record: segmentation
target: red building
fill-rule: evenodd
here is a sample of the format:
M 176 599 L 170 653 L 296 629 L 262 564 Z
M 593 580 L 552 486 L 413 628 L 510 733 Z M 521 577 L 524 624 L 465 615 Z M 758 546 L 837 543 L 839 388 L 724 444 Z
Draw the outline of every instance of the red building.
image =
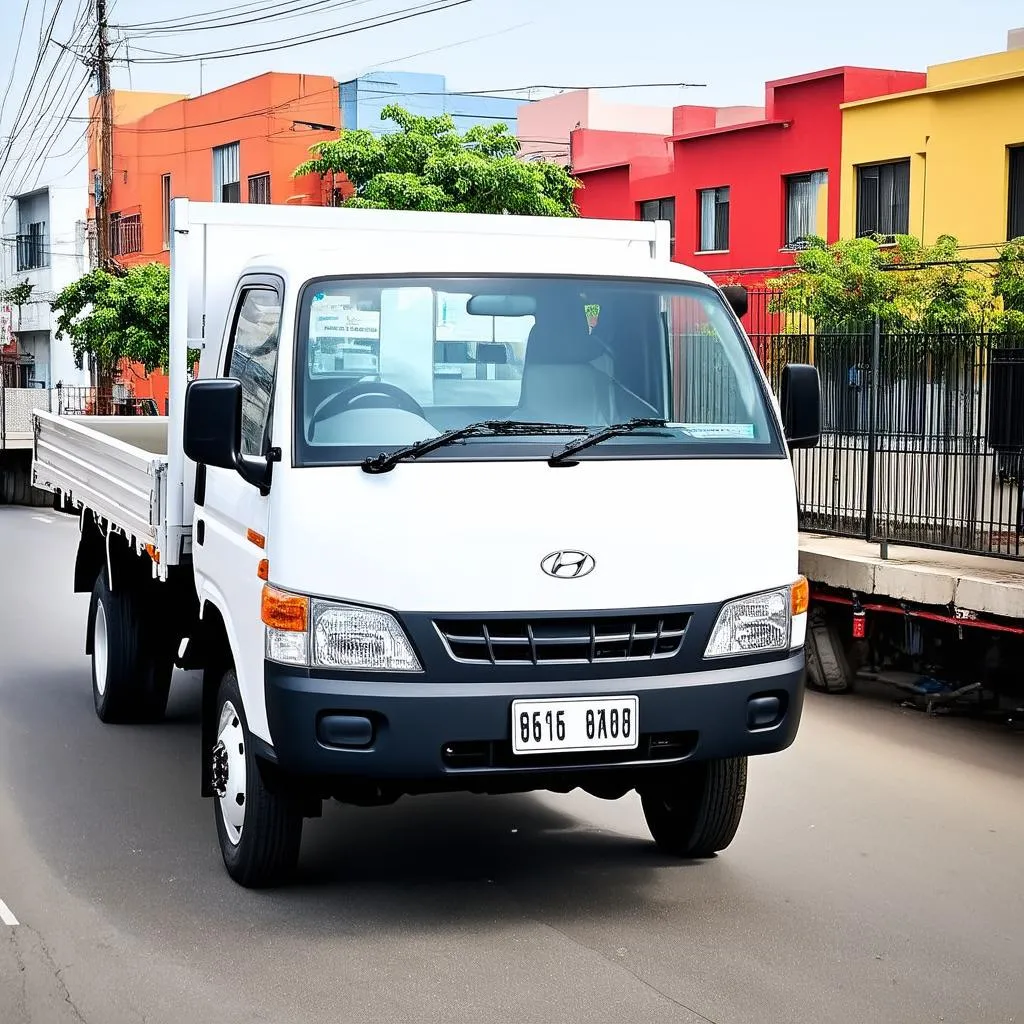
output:
M 842 67 L 767 83 L 764 108 L 680 106 L 673 110 L 673 136 L 659 142 L 650 136 L 582 130 L 572 133 L 572 167 L 585 186 L 576 198 L 583 216 L 623 219 L 668 219 L 674 224 L 674 258 L 710 273 L 735 275 L 743 281 L 761 280 L 776 268 L 793 264 L 793 253 L 813 234 L 833 241 L 839 237 L 842 103 L 924 87 L 924 74 L 849 67 Z

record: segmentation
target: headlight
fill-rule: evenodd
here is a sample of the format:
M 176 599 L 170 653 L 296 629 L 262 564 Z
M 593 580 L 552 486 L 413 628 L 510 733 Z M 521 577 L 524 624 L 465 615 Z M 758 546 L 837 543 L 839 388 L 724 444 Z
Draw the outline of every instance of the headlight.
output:
M 786 651 L 802 644 L 807 603 L 807 582 L 802 579 L 792 586 L 732 601 L 722 609 L 711 635 L 705 654 L 708 659 L 743 655 Z
M 395 618 L 387 612 L 319 601 L 313 604 L 312 629 L 312 654 L 314 663 L 323 667 L 403 672 L 418 672 L 423 670 L 403 630 Z
M 392 615 L 383 611 L 306 598 L 282 592 L 266 585 L 263 592 L 262 619 L 265 625 L 265 654 L 269 660 L 294 665 L 374 671 L 421 672 L 422 668 L 403 629 Z

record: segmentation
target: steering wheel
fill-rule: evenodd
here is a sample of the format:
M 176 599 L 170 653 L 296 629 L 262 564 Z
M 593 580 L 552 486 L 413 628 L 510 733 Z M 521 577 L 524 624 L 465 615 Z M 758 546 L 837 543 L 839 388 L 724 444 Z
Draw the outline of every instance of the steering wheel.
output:
M 425 419 L 424 410 L 414 398 L 402 389 L 385 382 L 361 381 L 346 390 L 336 393 L 318 406 L 313 413 L 308 430 L 308 438 L 312 441 L 317 423 L 326 418 L 338 414 L 359 403 L 364 403 L 379 407 L 404 410 Z

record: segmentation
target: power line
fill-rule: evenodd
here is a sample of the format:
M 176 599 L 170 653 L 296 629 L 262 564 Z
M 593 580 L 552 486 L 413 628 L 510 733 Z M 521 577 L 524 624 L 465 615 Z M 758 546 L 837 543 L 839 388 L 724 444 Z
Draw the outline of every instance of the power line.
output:
M 139 23 L 122 23 L 112 24 L 111 27 L 120 30 L 149 30 L 168 25 L 181 26 L 188 26 L 192 24 L 200 24 L 210 20 L 220 19 L 232 13 L 252 11 L 263 12 L 294 5 L 302 6 L 302 0 L 280 0 L 276 3 L 267 5 L 256 0 L 249 0 L 249 2 L 218 9 L 198 12 L 188 15 Z
M 187 35 L 202 31 L 215 31 L 260 23 L 290 20 L 319 10 L 321 14 L 345 7 L 362 6 L 374 0 L 312 0 L 308 3 L 272 5 L 268 7 L 256 8 L 261 12 L 257 17 L 255 11 L 250 15 L 230 20 L 188 23 L 160 28 L 156 27 L 131 33 L 133 37 L 146 38 L 156 35 L 174 36 Z M 274 14 L 274 6 L 287 8 Z M 126 26 L 110 26 L 119 30 L 125 30 Z
M 135 62 L 141 64 L 166 64 L 189 63 L 217 58 L 221 59 L 274 52 L 299 46 L 338 38 L 436 13 L 465 5 L 476 0 L 444 0 L 444 2 L 425 3 L 373 18 L 365 19 L 319 32 L 289 38 L 272 45 L 260 43 L 238 48 L 219 50 L 186 55 L 180 54 L 172 58 L 141 58 Z
M 2 125 L 8 97 L 11 93 L 11 87 L 13 82 L 27 22 L 30 4 L 30 0 L 25 0 L 16 47 L 9 75 L 3 96 L 0 100 L 0 125 Z
M 22 164 L 27 164 L 27 169 L 18 180 L 17 192 L 25 192 L 25 183 L 34 168 L 36 172 L 34 188 L 46 168 L 46 159 L 61 136 L 70 116 L 83 95 L 89 80 L 89 72 L 76 83 L 72 70 L 68 67 L 66 74 L 61 68 L 61 63 L 65 58 L 65 52 L 71 52 L 64 47 L 56 59 L 38 101 L 41 106 L 32 132 L 10 176 L 15 179 Z M 86 24 L 87 0 L 83 0 L 73 26 L 73 32 L 81 32 Z M 58 127 L 50 131 L 43 131 L 43 126 L 57 121 Z M 70 90 L 76 92 L 70 103 L 66 102 Z
M 8 171 L 14 147 L 29 130 L 29 150 L 20 154 L 14 164 L 12 179 L 30 151 L 33 143 L 38 142 L 35 132 L 45 123 L 49 123 L 53 118 L 47 118 L 58 101 L 59 91 L 53 91 L 52 86 L 57 82 L 58 90 L 64 76 L 63 62 L 68 48 L 60 49 L 56 58 L 46 70 L 45 79 L 46 83 L 40 92 L 36 93 L 36 82 L 45 64 L 50 45 L 57 42 L 53 39 L 53 33 L 64 0 L 57 0 L 48 24 L 41 18 L 42 43 L 27 84 L 7 142 L 0 154 L 0 176 Z M 88 0 L 82 0 L 72 26 L 72 39 L 83 30 L 88 9 Z
M 38 50 L 31 74 L 13 123 L 11 134 L 0 156 L 0 177 L 5 173 L 15 143 L 26 126 L 22 121 L 29 107 L 29 102 L 34 90 L 36 81 L 43 66 L 56 22 L 63 0 L 57 0 L 55 7 Z M 38 103 L 38 96 L 32 105 L 33 109 Z

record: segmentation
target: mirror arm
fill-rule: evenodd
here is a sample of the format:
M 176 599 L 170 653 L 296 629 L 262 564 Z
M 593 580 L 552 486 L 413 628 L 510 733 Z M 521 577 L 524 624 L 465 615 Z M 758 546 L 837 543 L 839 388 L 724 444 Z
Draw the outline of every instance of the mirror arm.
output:
M 281 448 L 273 448 L 263 457 L 238 454 L 236 461 L 236 470 L 245 482 L 258 488 L 261 496 L 265 497 L 269 495 L 272 478 L 272 468 L 274 463 L 281 461 Z

